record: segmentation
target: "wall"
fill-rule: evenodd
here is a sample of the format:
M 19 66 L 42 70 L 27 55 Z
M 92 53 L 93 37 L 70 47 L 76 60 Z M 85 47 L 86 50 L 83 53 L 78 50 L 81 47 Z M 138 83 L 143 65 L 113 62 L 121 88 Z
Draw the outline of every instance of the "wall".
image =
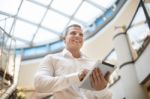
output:
M 18 86 L 21 87 L 29 89 L 32 89 L 33 87 L 33 83 L 34 75 L 38 67 L 38 65 L 41 59 L 36 59 L 38 60 L 32 60 L 24 62 L 21 63 L 20 71 L 19 75 L 19 79 Z
M 150 76 L 150 42 L 149 44 L 142 54 L 135 63 L 135 67 L 138 79 L 139 83 L 141 83 L 149 74 Z

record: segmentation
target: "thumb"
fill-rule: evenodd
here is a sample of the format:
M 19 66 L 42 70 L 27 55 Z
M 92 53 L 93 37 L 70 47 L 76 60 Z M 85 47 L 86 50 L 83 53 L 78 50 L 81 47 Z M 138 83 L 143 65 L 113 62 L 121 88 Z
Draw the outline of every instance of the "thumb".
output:
M 88 72 L 88 71 L 89 70 L 85 69 L 82 71 L 81 72 L 79 75 L 80 82 L 81 81 L 82 81 Z

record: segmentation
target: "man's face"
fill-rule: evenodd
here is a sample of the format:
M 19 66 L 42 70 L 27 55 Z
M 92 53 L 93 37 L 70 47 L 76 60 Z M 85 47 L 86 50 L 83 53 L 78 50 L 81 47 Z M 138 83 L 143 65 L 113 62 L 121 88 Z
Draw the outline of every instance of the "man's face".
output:
M 65 41 L 66 47 L 73 49 L 80 49 L 82 46 L 84 41 L 83 36 L 83 30 L 82 32 L 81 28 L 77 27 L 70 27 L 67 34 L 65 38 Z

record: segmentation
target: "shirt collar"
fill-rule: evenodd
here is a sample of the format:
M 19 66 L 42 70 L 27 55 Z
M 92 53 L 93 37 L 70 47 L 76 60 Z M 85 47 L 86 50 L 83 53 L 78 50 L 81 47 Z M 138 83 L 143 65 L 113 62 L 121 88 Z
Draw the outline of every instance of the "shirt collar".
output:
M 63 56 L 66 56 L 73 57 L 71 52 L 69 52 L 65 47 L 65 50 L 64 48 L 62 52 Z M 79 53 L 81 53 L 81 57 L 79 58 L 85 59 L 83 58 L 88 58 L 81 52 Z

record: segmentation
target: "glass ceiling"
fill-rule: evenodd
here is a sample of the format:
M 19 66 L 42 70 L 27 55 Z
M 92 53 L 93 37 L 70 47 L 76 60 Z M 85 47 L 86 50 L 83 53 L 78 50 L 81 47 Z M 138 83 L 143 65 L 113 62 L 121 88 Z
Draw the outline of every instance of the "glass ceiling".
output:
M 4 29 L 9 35 L 16 39 L 16 48 L 18 49 L 31 48 L 36 48 L 37 46 L 41 46 L 49 44 L 53 44 L 54 42 L 58 42 L 63 39 L 61 38 L 64 30 L 68 25 L 76 23 L 80 25 L 86 30 L 91 31 L 89 32 L 96 30 L 98 25 L 105 21 L 108 17 L 112 16 L 112 13 L 116 10 L 117 3 L 118 3 L 123 0 L 107 0 L 107 2 L 104 0 L 0 0 L 0 27 Z M 92 33 L 87 32 L 86 34 L 87 38 Z
M 19 48 L 29 47 L 46 44 L 59 40 L 63 32 L 65 27 L 71 24 L 76 23 L 80 24 L 81 25 L 85 28 L 92 24 L 95 20 L 97 18 L 103 15 L 106 10 L 113 5 L 116 1 L 117 0 L 108 0 L 107 2 L 103 0 L 1 0 L 0 7 L 0 26 L 9 34 L 13 36 L 17 39 L 16 42 L 16 47 Z

